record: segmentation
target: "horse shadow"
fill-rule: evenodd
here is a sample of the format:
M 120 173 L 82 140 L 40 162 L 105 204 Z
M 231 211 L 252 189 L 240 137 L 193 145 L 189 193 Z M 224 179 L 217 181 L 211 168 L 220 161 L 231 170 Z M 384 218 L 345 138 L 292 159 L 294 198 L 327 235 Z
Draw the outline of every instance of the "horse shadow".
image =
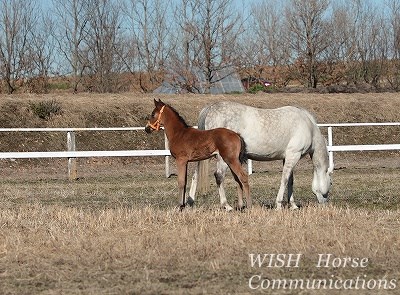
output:
M 260 201 L 258 202 L 261 208 L 266 209 L 272 210 L 277 208 L 276 207 L 275 202 L 271 201 Z M 290 204 L 287 202 L 282 202 L 282 207 L 285 209 L 290 209 Z M 303 209 L 304 205 L 300 203 L 295 204 L 297 205 L 298 209 Z

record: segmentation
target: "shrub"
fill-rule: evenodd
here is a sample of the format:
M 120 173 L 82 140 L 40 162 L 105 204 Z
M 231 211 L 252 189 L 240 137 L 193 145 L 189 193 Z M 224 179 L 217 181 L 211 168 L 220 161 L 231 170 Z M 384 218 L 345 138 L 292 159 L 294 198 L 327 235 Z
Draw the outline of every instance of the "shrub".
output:
M 256 84 L 252 86 L 248 89 L 249 94 L 250 93 L 255 94 L 259 92 L 261 92 L 265 90 L 265 86 L 264 86 L 260 84 Z
M 61 115 L 63 112 L 61 103 L 54 99 L 50 100 L 49 100 L 37 102 L 32 102 L 29 104 L 30 108 L 34 115 L 38 116 L 41 119 L 47 120 L 51 118 L 54 115 Z

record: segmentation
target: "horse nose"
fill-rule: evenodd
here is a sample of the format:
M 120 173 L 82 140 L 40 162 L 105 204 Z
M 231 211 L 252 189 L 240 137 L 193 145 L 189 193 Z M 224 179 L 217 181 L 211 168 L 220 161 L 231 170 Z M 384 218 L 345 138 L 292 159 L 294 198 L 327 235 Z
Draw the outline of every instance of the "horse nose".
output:
M 147 124 L 145 127 L 145 132 L 149 134 L 150 133 L 152 132 L 152 128 Z

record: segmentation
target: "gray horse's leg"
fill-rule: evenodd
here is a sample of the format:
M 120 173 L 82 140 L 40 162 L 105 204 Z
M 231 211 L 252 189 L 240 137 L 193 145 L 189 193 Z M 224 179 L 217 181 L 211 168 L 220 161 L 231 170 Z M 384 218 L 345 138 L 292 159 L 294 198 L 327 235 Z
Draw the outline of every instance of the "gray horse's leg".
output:
M 223 184 L 226 173 L 228 166 L 218 154 L 217 159 L 217 168 L 214 174 L 218 188 L 220 199 L 220 203 L 222 208 L 225 208 L 226 211 L 232 211 L 233 209 L 228 203 L 226 197 L 224 188 Z
M 287 188 L 288 192 L 288 203 L 290 203 L 290 208 L 293 209 L 298 209 L 298 207 L 295 202 L 294 200 L 293 191 L 293 187 L 294 179 L 293 170 L 289 177 L 288 182 Z
M 282 209 L 282 203 L 286 187 L 288 187 L 289 183 L 289 179 L 292 177 L 291 182 L 291 187 L 293 186 L 293 170 L 295 166 L 299 160 L 301 156 L 301 154 L 299 153 L 295 153 L 287 156 L 284 161 L 283 171 L 282 174 L 281 183 L 276 200 L 276 209 Z M 292 200 L 294 204 L 293 193 L 293 188 L 291 188 L 290 192 L 288 188 L 288 194 L 289 200 L 292 206 Z
M 200 162 L 198 162 L 195 169 L 194 173 L 192 177 L 192 180 L 188 198 L 187 199 L 187 204 L 191 206 L 193 206 L 195 202 L 195 198 L 198 182 L 198 177 Z

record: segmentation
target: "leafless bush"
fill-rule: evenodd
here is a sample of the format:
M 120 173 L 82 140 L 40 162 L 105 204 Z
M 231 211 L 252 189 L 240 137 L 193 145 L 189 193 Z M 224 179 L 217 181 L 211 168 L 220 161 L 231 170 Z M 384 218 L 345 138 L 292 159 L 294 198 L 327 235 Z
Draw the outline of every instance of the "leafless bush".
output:
M 37 102 L 31 102 L 29 105 L 30 109 L 33 113 L 34 114 L 41 119 L 46 120 L 50 119 L 52 116 L 56 115 L 60 115 L 64 112 L 63 111 L 61 103 L 54 99 L 50 100 L 45 100 Z

